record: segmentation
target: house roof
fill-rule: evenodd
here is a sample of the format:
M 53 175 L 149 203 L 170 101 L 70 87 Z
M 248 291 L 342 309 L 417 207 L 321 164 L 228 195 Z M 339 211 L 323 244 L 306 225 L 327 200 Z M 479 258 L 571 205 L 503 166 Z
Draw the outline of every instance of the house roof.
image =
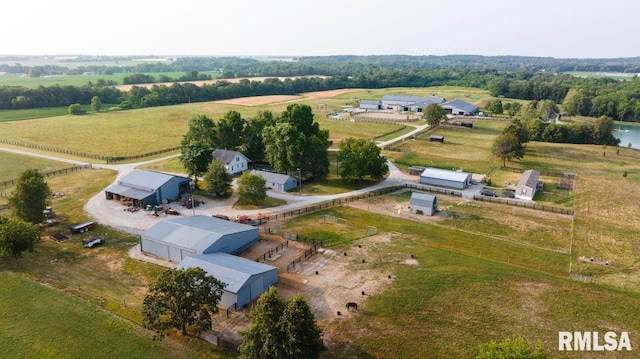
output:
M 142 233 L 141 236 L 155 240 L 164 242 L 179 247 L 201 253 L 214 244 L 226 235 L 234 234 L 244 232 L 255 231 L 256 228 L 252 226 L 207 216 L 201 215 L 182 217 L 160 221 Z
M 252 276 L 278 269 L 276 267 L 239 257 L 225 253 L 217 252 L 213 253 L 186 257 L 178 264 L 178 268 L 200 267 L 215 278 L 227 284 L 225 291 L 237 294 L 241 288 L 245 285 Z
M 517 185 L 517 187 L 525 187 L 535 189 L 539 180 L 540 172 L 536 170 L 529 169 L 529 170 L 524 171 L 524 172 L 519 181 Z
M 478 111 L 479 107 L 470 103 L 461 100 L 455 99 L 453 100 L 442 104 L 443 107 L 454 107 L 462 110 L 468 113 L 472 113 Z
M 466 182 L 470 174 L 465 172 L 461 172 L 441 169 L 428 167 L 422 172 L 421 177 L 427 177 L 453 181 L 458 182 Z
M 433 206 L 433 205 L 436 200 L 436 196 L 428 194 L 417 192 L 412 192 L 410 200 L 410 204 L 414 205 L 425 206 Z
M 286 183 L 290 180 L 297 180 L 293 177 L 288 175 L 270 172 L 257 170 L 252 170 L 251 173 L 254 174 L 261 176 L 266 182 L 280 184 L 284 184 Z
M 213 157 L 223 162 L 228 165 L 231 162 L 239 155 L 246 159 L 248 162 L 248 158 L 241 153 L 237 151 L 228 150 L 222 149 L 215 149 L 213 153 Z

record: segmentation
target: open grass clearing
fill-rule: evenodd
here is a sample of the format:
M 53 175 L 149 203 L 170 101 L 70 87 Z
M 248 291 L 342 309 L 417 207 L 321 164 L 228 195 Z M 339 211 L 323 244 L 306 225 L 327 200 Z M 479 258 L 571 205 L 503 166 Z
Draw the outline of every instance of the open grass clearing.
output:
M 67 115 L 69 113 L 68 106 L 64 107 L 44 108 L 33 109 L 13 110 L 0 110 L 0 122 L 15 121 L 44 118 Z M 118 105 L 116 104 L 103 104 L 102 108 L 105 110 Z M 91 111 L 91 106 L 87 104 L 81 107 L 87 111 Z
M 0 318 L 0 329 L 3 334 L 0 338 L 0 345 L 3 349 L 3 356 L 9 358 L 132 358 L 151 357 L 174 358 L 224 358 L 233 357 L 218 348 L 207 346 L 192 338 L 182 338 L 178 341 L 169 339 L 161 342 L 152 340 L 151 333 L 131 323 L 116 317 L 109 313 L 98 309 L 92 304 L 65 293 L 6 271 L 0 271 L 0 310 L 3 314 Z
M 48 87 L 57 85 L 62 86 L 85 86 L 90 82 L 94 84 L 99 80 L 113 81 L 118 84 L 122 84 L 125 77 L 133 75 L 130 73 L 116 73 L 108 75 L 101 74 L 75 75 L 66 75 L 46 76 L 34 77 L 10 75 L 6 75 L 0 76 L 0 86 L 20 86 L 28 88 L 36 88 L 40 86 Z M 157 79 L 161 76 L 166 76 L 175 79 L 185 75 L 185 72 L 152 72 L 143 74 L 152 76 Z M 217 71 L 203 71 L 198 74 L 208 74 L 214 79 L 218 78 L 221 74 Z M 137 86 L 146 86 L 146 84 L 141 84 Z M 61 66 L 69 66 L 69 64 L 64 64 Z M 133 65 L 140 64 L 135 62 Z
M 29 169 L 38 169 L 41 173 L 45 173 L 72 167 L 74 166 L 71 164 L 44 159 L 28 156 L 24 156 L 4 151 L 0 151 L 0 178 L 0 182 L 17 179 L 21 173 Z M 6 192 L 5 187 L 0 186 L 0 193 Z

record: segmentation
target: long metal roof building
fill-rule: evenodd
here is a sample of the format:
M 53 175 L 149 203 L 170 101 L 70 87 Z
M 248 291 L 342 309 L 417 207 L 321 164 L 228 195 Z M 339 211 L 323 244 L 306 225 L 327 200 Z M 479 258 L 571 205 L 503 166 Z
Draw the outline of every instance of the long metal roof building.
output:
M 226 283 L 220 303 L 222 306 L 229 307 L 237 303 L 238 309 L 247 304 L 257 297 L 272 285 L 277 282 L 277 267 L 272 266 L 232 255 L 218 252 L 187 257 L 180 262 L 177 267 L 181 268 L 198 267 L 222 282 Z

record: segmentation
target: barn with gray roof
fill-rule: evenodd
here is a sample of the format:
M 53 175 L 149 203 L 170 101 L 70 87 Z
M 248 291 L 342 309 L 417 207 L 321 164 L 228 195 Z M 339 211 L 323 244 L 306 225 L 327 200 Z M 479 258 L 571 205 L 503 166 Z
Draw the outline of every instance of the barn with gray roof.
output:
M 249 246 L 259 240 L 259 229 L 252 226 L 207 216 L 197 215 L 198 216 L 180 217 L 160 221 L 140 234 L 141 251 L 165 259 L 178 263 L 188 256 L 218 252 L 233 254 Z
M 294 177 L 288 175 L 265 171 L 256 170 L 252 170 L 251 173 L 257 175 L 261 176 L 265 181 L 268 188 L 274 190 L 284 192 L 297 188 L 298 184 L 298 180 Z
M 459 189 L 464 189 L 468 187 L 471 182 L 472 175 L 470 173 L 427 167 L 420 175 L 420 183 L 429 185 Z
M 424 193 L 418 192 L 412 192 L 410 199 L 410 211 L 415 214 L 422 214 L 432 216 L 436 212 L 437 208 L 437 200 L 436 196 Z
M 461 100 L 456 99 L 446 102 L 441 105 L 447 114 L 462 116 L 469 116 L 476 115 L 479 111 L 479 107 L 470 103 Z
M 133 204 L 139 206 L 154 205 L 179 198 L 181 194 L 187 193 L 191 193 L 191 180 L 185 177 L 167 174 L 159 172 L 140 170 L 134 170 L 106 189 L 105 193 L 107 200 L 131 200 Z
M 184 259 L 178 264 L 177 269 L 186 268 L 197 267 L 201 268 L 210 275 L 226 284 L 219 304 L 227 308 L 237 304 L 237 309 L 241 309 L 245 305 L 249 303 L 278 281 L 277 272 L 277 267 L 239 257 L 225 253 L 218 252 L 215 253 L 191 256 Z
M 433 103 L 440 104 L 444 103 L 446 99 L 439 97 L 424 97 L 408 96 L 388 95 L 384 95 L 381 101 L 383 109 L 396 109 L 399 111 L 404 111 L 421 112 L 424 108 Z

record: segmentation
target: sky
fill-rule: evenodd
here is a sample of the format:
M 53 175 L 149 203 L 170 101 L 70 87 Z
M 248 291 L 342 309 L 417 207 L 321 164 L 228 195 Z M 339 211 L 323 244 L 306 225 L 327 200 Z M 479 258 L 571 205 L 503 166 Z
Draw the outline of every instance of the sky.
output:
M 0 5 L 0 55 L 145 55 L 257 56 L 390 55 L 446 55 L 465 54 L 490 56 L 509 55 L 566 58 L 607 58 L 640 56 L 640 40 L 635 22 L 640 11 L 640 1 L 632 0 L 396 0 L 190 0 L 177 1 L 149 0 L 113 0 L 105 1 L 67 0 L 10 0 Z

